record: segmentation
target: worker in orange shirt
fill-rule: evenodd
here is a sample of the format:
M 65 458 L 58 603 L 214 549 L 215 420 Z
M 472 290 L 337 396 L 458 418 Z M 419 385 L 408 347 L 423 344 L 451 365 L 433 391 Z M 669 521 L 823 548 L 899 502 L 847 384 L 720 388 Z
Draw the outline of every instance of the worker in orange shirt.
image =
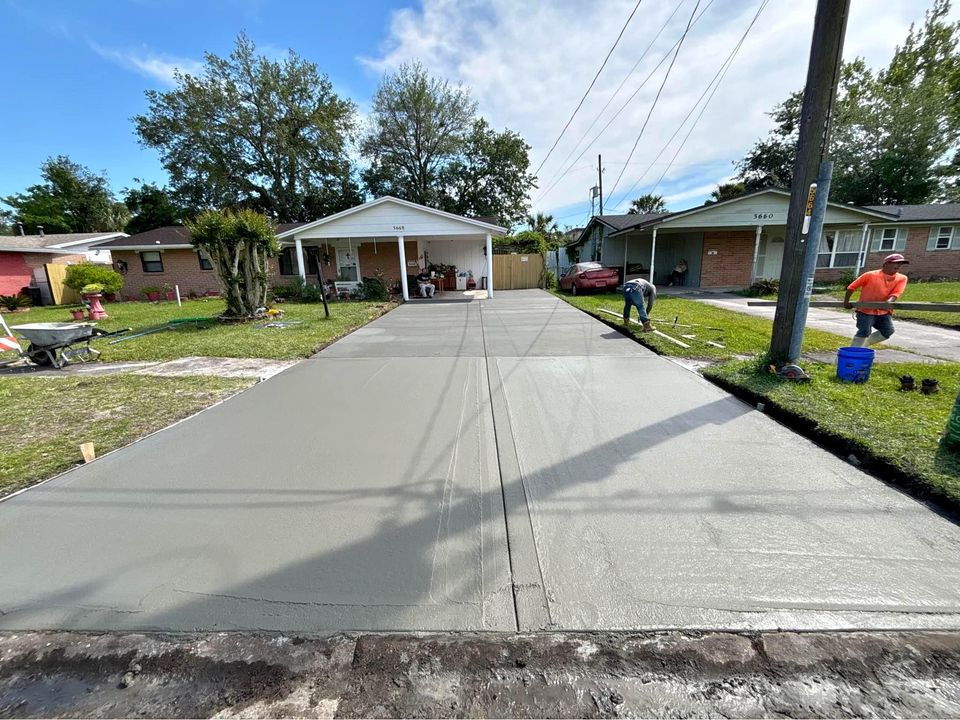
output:
M 859 302 L 894 302 L 903 294 L 908 281 L 907 276 L 899 272 L 901 266 L 909 263 L 903 255 L 894 253 L 885 258 L 881 269 L 863 273 L 848 286 L 844 300 L 844 308 L 852 309 L 851 296 L 856 290 L 860 290 Z M 893 310 L 861 308 L 856 311 L 857 332 L 852 340 L 852 346 L 861 346 L 870 345 L 890 338 L 895 331 L 892 320 Z

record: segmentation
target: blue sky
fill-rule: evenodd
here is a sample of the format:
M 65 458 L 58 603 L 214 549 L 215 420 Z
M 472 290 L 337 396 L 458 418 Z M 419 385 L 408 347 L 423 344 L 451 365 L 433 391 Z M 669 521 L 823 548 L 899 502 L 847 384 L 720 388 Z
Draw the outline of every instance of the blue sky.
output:
M 291 47 L 329 75 L 337 91 L 366 109 L 380 77 L 404 62 L 419 58 L 434 73 L 469 87 L 482 113 L 495 127 L 517 130 L 531 146 L 532 168 L 540 165 L 635 4 L 635 0 L 366 0 L 338 1 L 196 0 L 0 0 L 0 26 L 3 30 L 5 110 L 0 115 L 0 197 L 39 182 L 39 166 L 47 156 L 64 154 L 96 171 L 105 171 L 117 192 L 140 178 L 164 184 L 166 177 L 155 152 L 138 146 L 130 118 L 146 109 L 144 90 L 170 88 L 173 66 L 196 71 L 205 51 L 226 56 L 239 31 L 246 31 L 265 55 L 278 56 Z M 644 0 L 584 106 L 540 172 L 540 187 L 531 194 L 533 209 L 551 212 L 565 225 L 581 225 L 589 214 L 588 188 L 596 183 L 596 156 L 602 152 L 608 207 L 623 212 L 629 198 L 650 190 L 665 195 L 672 210 L 699 204 L 714 185 L 732 176 L 732 164 L 770 127 L 766 111 L 803 83 L 816 0 L 769 0 L 696 127 L 683 122 L 760 7 L 763 0 Z M 864 56 L 872 66 L 885 65 L 912 21 L 920 21 L 931 0 L 855 0 L 848 28 L 845 57 Z M 706 10 L 703 20 L 692 29 L 642 137 L 637 138 L 667 67 L 654 68 L 680 36 L 694 7 Z M 651 50 L 631 74 L 645 46 Z M 597 133 L 622 108 L 607 130 Z
M 106 170 L 115 190 L 133 184 L 134 176 L 162 183 L 167 179 L 155 152 L 138 146 L 130 118 L 146 109 L 144 90 L 170 88 L 161 78 L 167 63 L 199 62 L 204 51 L 227 55 L 238 32 L 244 29 L 267 54 L 278 54 L 291 47 L 315 62 L 328 74 L 340 94 L 368 103 L 380 74 L 358 63 L 358 56 L 375 55 L 386 33 L 391 10 L 401 3 L 384 0 L 365 2 L 361 13 L 352 2 L 269 3 L 252 0 L 226 0 L 214 3 L 181 0 L 87 1 L 45 0 L 41 3 L 16 0 L 0 0 L 0 25 L 3 29 L 5 65 L 3 88 L 8 112 L 0 113 L 0 197 L 39 181 L 39 165 L 48 156 L 62 153 L 95 170 Z M 152 71 L 136 65 L 145 66 L 153 60 Z

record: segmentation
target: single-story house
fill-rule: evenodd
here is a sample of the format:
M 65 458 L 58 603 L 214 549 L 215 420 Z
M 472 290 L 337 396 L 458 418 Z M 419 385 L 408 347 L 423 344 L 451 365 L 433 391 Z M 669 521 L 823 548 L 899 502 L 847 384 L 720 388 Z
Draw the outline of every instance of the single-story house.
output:
M 273 284 L 292 282 L 297 276 L 316 281 L 322 272 L 324 279 L 352 285 L 367 277 L 382 274 L 389 283 L 400 283 L 405 299 L 409 299 L 409 277 L 430 264 L 453 265 L 461 272 L 472 274 L 480 288 L 488 275 L 487 258 L 492 255 L 492 237 L 505 235 L 508 231 L 490 218 L 468 218 L 387 196 L 312 222 L 277 225 L 277 235 L 281 248 L 280 256 L 271 259 L 271 275 Z M 116 269 L 125 275 L 123 297 L 138 297 L 146 286 L 179 286 L 181 294 L 205 294 L 218 289 L 218 282 L 209 259 L 191 245 L 187 227 L 170 226 L 102 243 L 96 247 L 110 250 Z
M 625 277 L 641 276 L 661 284 L 681 258 L 688 263 L 685 286 L 710 288 L 747 286 L 758 278 L 780 278 L 790 192 L 779 188 L 767 188 L 734 198 L 677 212 L 629 215 L 605 215 L 594 217 L 569 248 L 580 261 L 597 260 L 610 267 L 621 268 Z M 906 270 L 914 279 L 960 278 L 960 204 L 941 204 L 864 207 L 829 202 L 819 249 L 816 278 L 827 282 L 848 273 L 879 266 L 884 255 L 894 251 L 904 253 L 911 262 Z
M 121 232 L 98 232 L 94 233 L 79 233 L 0 236 L 0 294 L 7 295 L 20 293 L 23 288 L 39 288 L 44 302 L 50 302 L 49 283 L 45 268 L 49 264 L 61 265 L 77 263 L 89 259 L 96 259 L 97 255 L 108 257 L 103 251 L 92 247 L 127 235 Z

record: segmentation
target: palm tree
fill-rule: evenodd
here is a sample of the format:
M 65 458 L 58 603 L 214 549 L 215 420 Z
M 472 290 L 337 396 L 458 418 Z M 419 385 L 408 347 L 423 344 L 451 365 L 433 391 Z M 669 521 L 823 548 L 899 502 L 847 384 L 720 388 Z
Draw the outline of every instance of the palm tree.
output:
M 553 216 L 549 214 L 545 214 L 538 211 L 535 215 L 528 215 L 526 220 L 530 230 L 541 234 L 546 241 L 548 250 L 555 253 L 556 266 L 558 270 L 560 266 L 559 255 L 559 250 L 562 244 L 562 233 Z M 544 257 L 544 268 L 541 278 L 540 286 L 546 287 L 546 257 Z
M 644 214 L 663 213 L 667 212 L 665 200 L 663 195 L 647 193 L 631 201 L 627 214 Z

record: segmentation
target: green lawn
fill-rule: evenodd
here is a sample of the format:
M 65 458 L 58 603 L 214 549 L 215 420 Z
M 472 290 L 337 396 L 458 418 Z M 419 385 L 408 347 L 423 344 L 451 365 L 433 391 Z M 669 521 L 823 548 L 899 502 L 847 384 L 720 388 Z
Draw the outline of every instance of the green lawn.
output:
M 852 451 L 862 458 L 868 453 L 902 472 L 906 478 L 932 493 L 960 507 L 960 455 L 940 449 L 938 442 L 960 387 L 960 364 L 874 364 L 869 382 L 864 384 L 842 383 L 835 378 L 835 367 L 812 362 L 804 365 L 814 380 L 807 385 L 778 379 L 752 361 L 736 361 L 704 369 L 704 375 L 748 390 L 764 398 L 772 406 L 778 406 L 813 423 L 817 430 L 847 441 Z M 915 376 L 918 386 L 921 378 L 935 377 L 940 381 L 942 392 L 926 397 L 918 392 L 901 392 L 898 377 L 906 374 Z
M 203 377 L 166 378 L 122 374 L 96 377 L 5 377 L 0 380 L 0 496 L 65 470 L 82 461 L 79 444 L 93 441 L 98 455 L 117 448 L 190 415 L 250 385 L 250 380 Z
M 679 357 L 707 358 L 719 360 L 763 353 L 769 348 L 772 324 L 769 320 L 727 310 L 684 298 L 661 296 L 656 301 L 652 314 L 653 323 L 657 328 L 691 346 L 687 349 L 652 333 L 642 333 L 639 326 L 632 323 L 628 331 L 643 344 L 664 355 Z M 600 312 L 601 307 L 622 314 L 623 294 L 613 293 L 572 296 L 557 291 L 558 297 L 604 321 L 622 324 L 622 319 Z M 804 350 L 809 351 L 835 350 L 847 344 L 847 339 L 827 332 L 810 329 L 805 334 Z M 706 339 L 726 346 L 719 348 L 706 344 Z M 685 334 L 697 335 L 694 339 L 682 338 Z M 692 324 L 697 327 L 679 327 Z M 635 309 L 631 317 L 637 318 Z M 678 326 L 672 327 L 676 319 Z
M 101 351 L 103 361 L 138 360 L 166 360 L 189 356 L 295 359 L 308 356 L 323 346 L 368 322 L 394 306 L 390 303 L 360 302 L 330 303 L 331 318 L 325 319 L 322 304 L 301 304 L 289 302 L 276 306 L 285 310 L 284 321 L 302 321 L 297 325 L 284 328 L 255 328 L 255 323 L 229 324 L 213 322 L 204 326 L 186 325 L 174 330 L 148 335 L 113 345 L 106 340 L 95 341 L 94 346 Z M 224 303 L 218 298 L 183 301 L 181 308 L 172 302 L 151 303 L 143 302 L 108 303 L 104 306 L 111 318 L 98 322 L 98 327 L 107 330 L 145 328 L 162 324 L 174 318 L 215 317 L 224 311 Z M 69 309 L 62 307 L 36 307 L 27 312 L 4 315 L 9 325 L 72 320 Z

